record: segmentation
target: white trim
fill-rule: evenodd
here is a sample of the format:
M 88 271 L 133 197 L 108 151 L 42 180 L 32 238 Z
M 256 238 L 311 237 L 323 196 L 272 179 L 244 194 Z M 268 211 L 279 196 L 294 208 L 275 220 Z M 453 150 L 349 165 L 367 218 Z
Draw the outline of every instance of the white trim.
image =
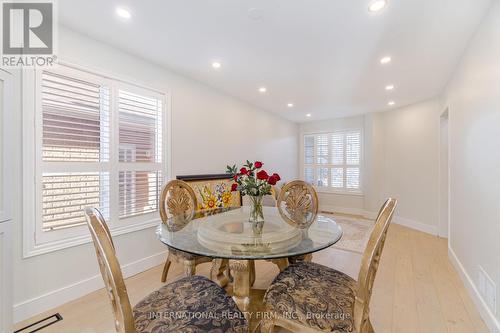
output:
M 363 192 L 358 190 L 354 191 L 341 191 L 331 188 L 313 186 L 315 189 L 317 193 L 328 194 L 333 195 L 352 196 L 363 197 L 364 193 Z
M 104 287 L 104 284 L 101 275 L 94 276 L 52 291 L 14 305 L 14 322 L 19 322 L 27 319 L 61 305 L 100 289 Z M 166 257 L 166 251 L 164 251 L 122 266 L 122 271 L 124 278 L 130 277 L 159 265 L 163 263 Z
M 35 211 L 39 200 L 35 197 L 39 191 L 37 187 L 37 179 L 41 179 L 41 168 L 36 166 L 38 161 L 42 161 L 40 156 L 34 157 L 42 151 L 37 145 L 39 141 L 35 136 L 37 132 L 35 127 L 37 94 L 35 70 L 23 70 L 22 80 L 23 106 L 23 222 L 23 258 L 30 257 L 91 242 L 91 238 L 84 228 L 77 227 L 73 230 L 63 229 L 55 231 L 62 236 L 57 239 L 49 239 L 37 240 L 36 233 L 37 227 L 34 222 L 40 214 Z M 153 95 L 162 99 L 163 111 L 162 122 L 163 128 L 162 132 L 163 138 L 162 148 L 163 168 L 156 163 L 138 163 L 133 165 L 127 164 L 127 169 L 156 170 L 162 170 L 163 181 L 170 179 L 172 172 L 171 144 L 172 126 L 171 96 L 169 92 L 162 92 L 157 89 L 114 75 L 107 74 L 62 61 L 58 63 L 73 70 L 83 71 L 83 75 L 91 80 L 99 80 L 108 81 L 111 95 L 119 88 L 124 86 L 133 90 L 148 91 L 148 96 Z M 108 222 L 112 233 L 115 236 L 156 226 L 159 222 L 159 218 L 151 216 L 119 219 L 116 211 L 118 194 L 115 187 L 114 195 L 110 195 L 110 218 Z M 117 157 L 111 144 L 110 149 L 110 161 L 104 166 L 99 167 L 108 172 L 113 163 L 112 156 Z M 110 180 L 111 186 L 116 186 L 118 175 L 113 179 L 110 173 Z M 65 164 L 65 171 L 71 171 L 71 165 Z M 124 169 L 125 165 L 119 165 L 115 170 Z M 56 71 L 64 70 L 59 65 Z M 110 125 L 114 126 L 112 120 L 110 118 Z M 115 99 L 111 96 L 111 104 Z
M 11 163 L 8 163 L 13 155 L 14 145 L 10 144 L 11 140 L 7 140 L 7 138 L 13 138 L 12 129 L 12 117 L 15 111 L 13 104 L 14 95 L 13 78 L 11 73 L 0 68 L 0 79 L 3 83 L 2 101 L 3 105 L 0 106 L 0 124 L 1 128 L 0 133 L 0 176 L 0 191 L 2 191 L 0 206 L 0 223 L 11 219 L 12 210 L 11 206 L 12 202 L 6 194 L 11 187 L 12 172 L 11 169 Z
M 376 212 L 367 211 L 359 208 L 346 207 L 342 207 L 329 205 L 320 205 L 320 210 L 329 213 L 337 213 L 363 216 L 365 218 L 370 219 L 374 219 L 378 216 Z M 405 218 L 399 216 L 395 216 L 392 221 L 393 223 L 397 224 L 419 231 L 433 235 L 437 235 L 438 230 L 437 226 L 430 225 L 419 222 L 411 219 Z
M 332 213 L 337 213 L 353 215 L 360 215 L 364 217 L 365 217 L 364 210 L 362 209 L 347 207 L 342 207 L 330 205 L 322 205 L 320 204 L 319 208 L 321 212 Z
M 41 244 L 29 244 L 33 246 L 26 250 L 23 243 L 23 257 L 24 259 L 39 255 L 72 247 L 93 242 L 89 234 L 82 235 Z M 114 228 L 110 231 L 113 237 L 149 228 L 157 227 L 161 222 L 160 217 L 155 219 L 149 220 L 143 223 L 130 224 L 123 227 Z
M 438 227 L 433 225 L 429 225 L 418 221 L 398 216 L 393 217 L 393 222 L 400 225 L 419 231 L 430 234 L 436 236 L 437 236 L 438 232 Z
M 458 272 L 468 292 L 476 306 L 478 310 L 481 317 L 484 321 L 487 326 L 492 333 L 500 333 L 500 323 L 493 313 L 491 311 L 481 296 L 475 284 L 469 275 L 453 250 L 449 244 L 448 249 L 448 256 L 451 262 L 455 268 Z
M 0 333 L 7 333 L 12 332 L 12 318 L 13 286 L 13 272 L 12 237 L 13 221 L 6 221 L 0 224 Z
M 446 106 L 441 114 L 439 119 L 440 123 L 440 129 L 439 152 L 438 160 L 439 174 L 439 213 L 438 232 L 438 236 L 447 238 L 449 243 L 450 234 L 451 208 L 451 160 L 450 156 L 451 150 L 451 139 L 450 132 L 451 128 L 450 123 L 450 115 L 449 106 Z M 442 147 L 442 142 L 441 138 L 442 132 L 442 119 L 445 117 L 447 124 L 447 175 L 447 204 L 447 221 L 443 221 L 441 221 L 441 211 L 443 204 L 443 199 L 441 195 L 442 190 L 441 185 L 443 176 L 441 171 L 442 163 L 442 155 L 441 151 Z M 446 234 L 442 233 L 442 227 L 445 222 L 447 225 L 447 230 Z

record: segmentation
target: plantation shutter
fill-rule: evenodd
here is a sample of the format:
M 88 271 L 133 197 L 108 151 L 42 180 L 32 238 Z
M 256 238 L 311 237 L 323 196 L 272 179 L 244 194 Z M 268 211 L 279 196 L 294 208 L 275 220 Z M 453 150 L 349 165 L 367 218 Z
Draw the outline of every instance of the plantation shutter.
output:
M 162 99 L 132 92 L 121 88 L 118 92 L 119 151 L 120 170 L 119 175 L 119 217 L 124 218 L 158 211 L 158 198 L 160 193 L 162 180 L 162 123 L 163 103 Z M 133 165 L 140 163 L 140 168 Z
M 346 189 L 360 189 L 360 170 L 361 148 L 361 132 L 347 132 L 345 138 L 346 136 L 346 166 L 347 164 L 346 172 Z
M 304 180 L 320 188 L 329 188 L 336 191 L 361 191 L 361 183 L 361 130 L 352 130 L 350 131 L 339 131 L 330 133 L 310 134 L 304 136 Z
M 100 164 L 109 161 L 110 138 L 109 121 L 110 93 L 109 86 L 54 72 L 42 71 L 41 79 L 42 160 L 43 164 L 41 189 L 42 205 L 42 230 L 47 231 L 80 225 L 85 223 L 83 208 L 90 206 L 100 208 L 105 216 L 109 216 L 109 175 Z M 69 168 L 80 171 L 65 172 Z

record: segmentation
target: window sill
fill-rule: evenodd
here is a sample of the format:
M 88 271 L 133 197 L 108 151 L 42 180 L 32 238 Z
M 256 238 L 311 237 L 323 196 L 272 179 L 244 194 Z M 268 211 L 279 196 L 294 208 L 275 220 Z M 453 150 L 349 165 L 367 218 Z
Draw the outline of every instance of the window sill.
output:
M 41 244 L 30 243 L 23 251 L 23 259 L 32 257 L 81 245 L 93 242 L 90 233 L 86 235 L 78 236 L 55 241 L 53 241 Z M 117 236 L 154 227 L 158 226 L 161 222 L 161 218 L 155 218 L 144 222 L 117 228 L 113 228 L 111 231 L 112 237 Z
M 360 191 L 339 191 L 328 189 L 321 188 L 315 187 L 315 189 L 318 193 L 325 194 L 340 195 L 349 196 L 364 197 L 364 193 Z

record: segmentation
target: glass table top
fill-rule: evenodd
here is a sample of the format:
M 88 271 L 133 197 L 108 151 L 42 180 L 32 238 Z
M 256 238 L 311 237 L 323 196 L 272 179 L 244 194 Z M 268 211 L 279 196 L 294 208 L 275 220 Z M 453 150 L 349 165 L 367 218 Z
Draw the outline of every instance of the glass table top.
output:
M 328 247 L 339 241 L 342 235 L 342 228 L 332 219 L 322 215 L 317 215 L 314 221 L 309 227 L 302 229 L 285 222 L 276 207 L 264 207 L 264 224 L 249 223 L 250 207 L 245 206 L 240 208 L 228 208 L 211 211 L 201 211 L 190 217 L 180 216 L 174 217 L 158 227 L 156 233 L 160 240 L 165 244 L 175 249 L 194 254 L 216 258 L 239 259 L 271 259 L 302 255 L 318 251 Z

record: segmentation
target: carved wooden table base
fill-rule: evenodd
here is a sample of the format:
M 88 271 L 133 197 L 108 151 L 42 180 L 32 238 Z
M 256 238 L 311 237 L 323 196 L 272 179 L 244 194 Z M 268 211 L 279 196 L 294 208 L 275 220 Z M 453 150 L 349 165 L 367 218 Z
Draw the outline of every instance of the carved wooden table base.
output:
M 232 287 L 230 293 L 238 307 L 245 315 L 249 323 L 250 332 L 253 332 L 258 325 L 262 317 L 264 309 L 263 298 L 266 290 L 254 289 L 252 287 L 256 279 L 255 268 L 255 260 L 229 260 L 229 267 L 233 280 Z M 285 258 L 269 260 L 279 267 L 280 271 L 284 270 L 288 265 L 288 260 Z
M 248 312 L 250 304 L 250 292 L 251 286 L 255 280 L 255 264 L 254 260 L 230 260 L 229 265 L 231 273 L 233 277 L 233 297 L 239 309 L 243 312 Z

